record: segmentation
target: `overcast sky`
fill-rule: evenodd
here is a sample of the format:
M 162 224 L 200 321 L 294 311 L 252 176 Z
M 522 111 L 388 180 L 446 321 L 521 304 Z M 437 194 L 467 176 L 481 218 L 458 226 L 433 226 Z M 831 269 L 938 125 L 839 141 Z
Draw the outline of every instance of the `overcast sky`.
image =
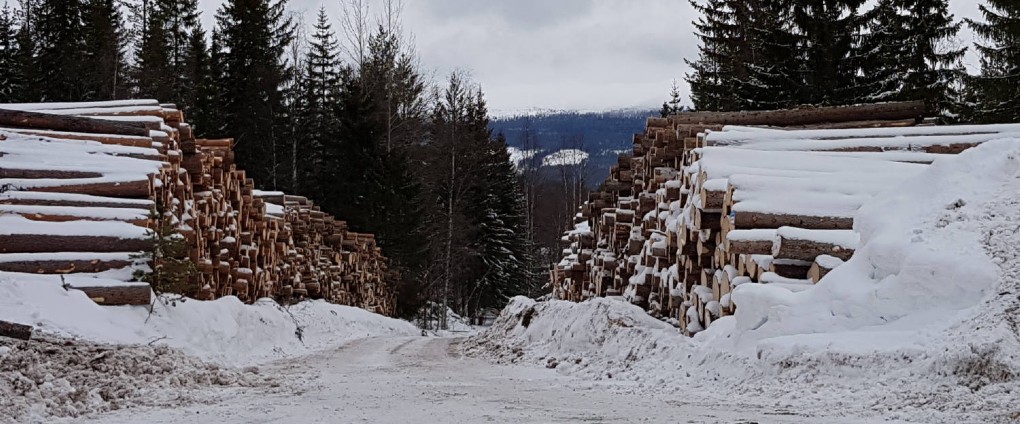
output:
M 599 110 L 632 107 L 656 107 L 666 99 L 672 79 L 680 80 L 688 69 L 683 59 L 697 57 L 697 41 L 690 23 L 694 16 L 687 0 L 404 0 L 404 29 L 413 34 L 423 65 L 434 78 L 439 79 L 454 69 L 466 70 L 482 85 L 491 109 L 499 112 L 531 108 Z M 289 0 L 289 7 L 311 24 L 319 7 L 325 5 L 335 21 L 339 9 L 338 0 Z M 977 0 L 949 0 L 956 17 L 977 17 Z M 223 0 L 201 0 L 205 25 L 211 27 L 213 13 Z M 973 67 L 977 60 L 969 55 L 968 66 Z

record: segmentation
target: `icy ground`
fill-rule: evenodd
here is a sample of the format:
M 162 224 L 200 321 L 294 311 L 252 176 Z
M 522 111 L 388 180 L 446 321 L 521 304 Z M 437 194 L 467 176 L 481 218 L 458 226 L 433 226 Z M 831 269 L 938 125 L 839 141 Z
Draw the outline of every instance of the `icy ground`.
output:
M 170 408 L 162 407 L 131 409 L 73 422 L 95 424 L 165 424 L 187 422 L 209 422 L 232 424 L 291 422 L 300 423 L 573 423 L 577 422 L 652 423 L 849 423 L 862 421 L 799 417 L 785 409 L 767 408 L 730 402 L 716 404 L 661 394 L 642 393 L 627 387 L 587 381 L 561 375 L 541 367 L 495 365 L 485 360 L 466 358 L 459 353 L 458 338 L 388 337 L 361 340 L 339 349 L 274 364 L 260 371 L 288 385 L 283 389 L 257 387 L 231 390 L 213 389 L 197 392 L 191 396 L 214 398 L 218 401 Z

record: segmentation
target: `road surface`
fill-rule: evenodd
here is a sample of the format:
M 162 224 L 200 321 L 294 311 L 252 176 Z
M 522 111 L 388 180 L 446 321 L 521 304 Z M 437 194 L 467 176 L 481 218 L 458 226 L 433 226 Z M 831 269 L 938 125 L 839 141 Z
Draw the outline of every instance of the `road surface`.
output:
M 203 400 L 199 403 L 169 409 L 135 408 L 75 421 L 96 424 L 222 423 L 227 424 L 293 423 L 664 423 L 851 423 L 860 421 L 802 417 L 779 411 L 750 407 L 688 404 L 664 395 L 638 394 L 603 384 L 579 380 L 539 367 L 495 365 L 484 360 L 463 357 L 457 348 L 458 340 L 449 338 L 402 337 L 364 339 L 335 350 L 264 366 L 260 372 L 276 375 L 282 381 L 298 384 L 296 390 L 288 384 L 276 389 L 226 389 L 213 393 L 193 393 L 188 398 Z

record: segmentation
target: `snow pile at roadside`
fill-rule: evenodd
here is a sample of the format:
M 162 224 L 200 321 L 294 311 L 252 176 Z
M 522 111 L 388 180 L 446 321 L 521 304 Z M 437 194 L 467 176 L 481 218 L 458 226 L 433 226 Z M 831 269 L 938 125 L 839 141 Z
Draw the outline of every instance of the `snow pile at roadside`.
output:
M 210 401 L 190 394 L 193 390 L 214 386 L 251 387 L 277 387 L 282 383 L 261 375 L 256 368 L 228 369 L 199 361 L 167 346 L 115 346 L 53 338 L 24 342 L 0 338 L 0 423 L 46 423 L 52 421 L 51 417 L 75 417 L 138 405 L 157 406 L 178 406 L 185 403 Z
M 924 422 L 1007 422 L 1020 418 L 1020 406 L 1015 403 L 1020 386 L 1020 141 L 991 141 L 960 155 L 938 160 L 928 170 L 864 204 L 856 221 L 861 243 L 854 257 L 808 290 L 796 292 L 770 285 L 744 284 L 733 291 L 738 315 L 721 319 L 693 339 L 686 339 L 634 307 L 602 298 L 578 304 L 514 299 L 490 330 L 467 342 L 467 352 L 503 361 L 545 364 L 559 371 L 588 378 L 634 381 L 646 389 L 672 391 L 683 399 L 709 402 L 708 395 L 730 404 L 764 404 L 810 415 L 868 416 Z
M 5 273 L 0 276 L 0 319 L 35 326 L 38 332 L 58 336 L 114 344 L 154 344 L 170 346 L 200 359 L 230 366 L 245 366 L 308 353 L 337 346 L 354 339 L 387 335 L 413 335 L 420 334 L 411 323 L 385 317 L 357 308 L 330 304 L 323 301 L 310 301 L 284 307 L 271 300 L 262 300 L 253 305 L 245 305 L 236 298 L 229 297 L 207 302 L 191 300 L 170 307 L 157 302 L 151 316 L 147 307 L 107 307 L 96 305 L 82 292 L 64 289 L 57 278 L 27 275 L 16 279 L 17 274 Z

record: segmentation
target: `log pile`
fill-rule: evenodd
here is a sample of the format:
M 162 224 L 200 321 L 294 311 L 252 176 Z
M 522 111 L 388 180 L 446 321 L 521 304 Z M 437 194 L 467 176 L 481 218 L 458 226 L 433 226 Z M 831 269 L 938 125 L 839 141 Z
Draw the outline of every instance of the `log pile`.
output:
M 600 296 L 618 296 L 679 327 L 688 335 L 700 332 L 717 319 L 735 312 L 730 292 L 741 284 L 778 284 L 795 291 L 808 288 L 852 256 L 860 237 L 853 230 L 855 212 L 869 198 L 924 170 L 934 160 L 1020 130 L 1020 125 L 964 126 L 933 126 L 921 117 L 924 106 L 918 102 L 761 112 L 721 113 L 685 113 L 665 118 L 649 118 L 645 132 L 634 137 L 633 155 L 622 155 L 601 190 L 590 194 L 577 216 L 575 230 L 567 233 L 563 260 L 550 273 L 555 298 L 577 301 Z
M 393 314 L 394 296 L 386 260 L 372 235 L 351 232 L 345 223 L 323 212 L 308 199 L 277 192 L 261 192 L 234 162 L 233 141 L 197 139 L 177 108 L 148 99 L 110 102 L 0 105 L 0 240 L 0 272 L 16 279 L 18 274 L 99 274 L 118 277 L 124 284 L 105 284 L 95 288 L 71 283 L 101 304 L 148 304 L 151 287 L 131 281 L 131 268 L 139 266 L 139 252 L 152 249 L 153 210 L 165 211 L 188 244 L 188 256 L 197 268 L 192 296 L 205 300 L 234 295 L 247 303 L 266 297 L 281 299 L 321 298 L 336 303 L 361 307 L 385 314 Z

